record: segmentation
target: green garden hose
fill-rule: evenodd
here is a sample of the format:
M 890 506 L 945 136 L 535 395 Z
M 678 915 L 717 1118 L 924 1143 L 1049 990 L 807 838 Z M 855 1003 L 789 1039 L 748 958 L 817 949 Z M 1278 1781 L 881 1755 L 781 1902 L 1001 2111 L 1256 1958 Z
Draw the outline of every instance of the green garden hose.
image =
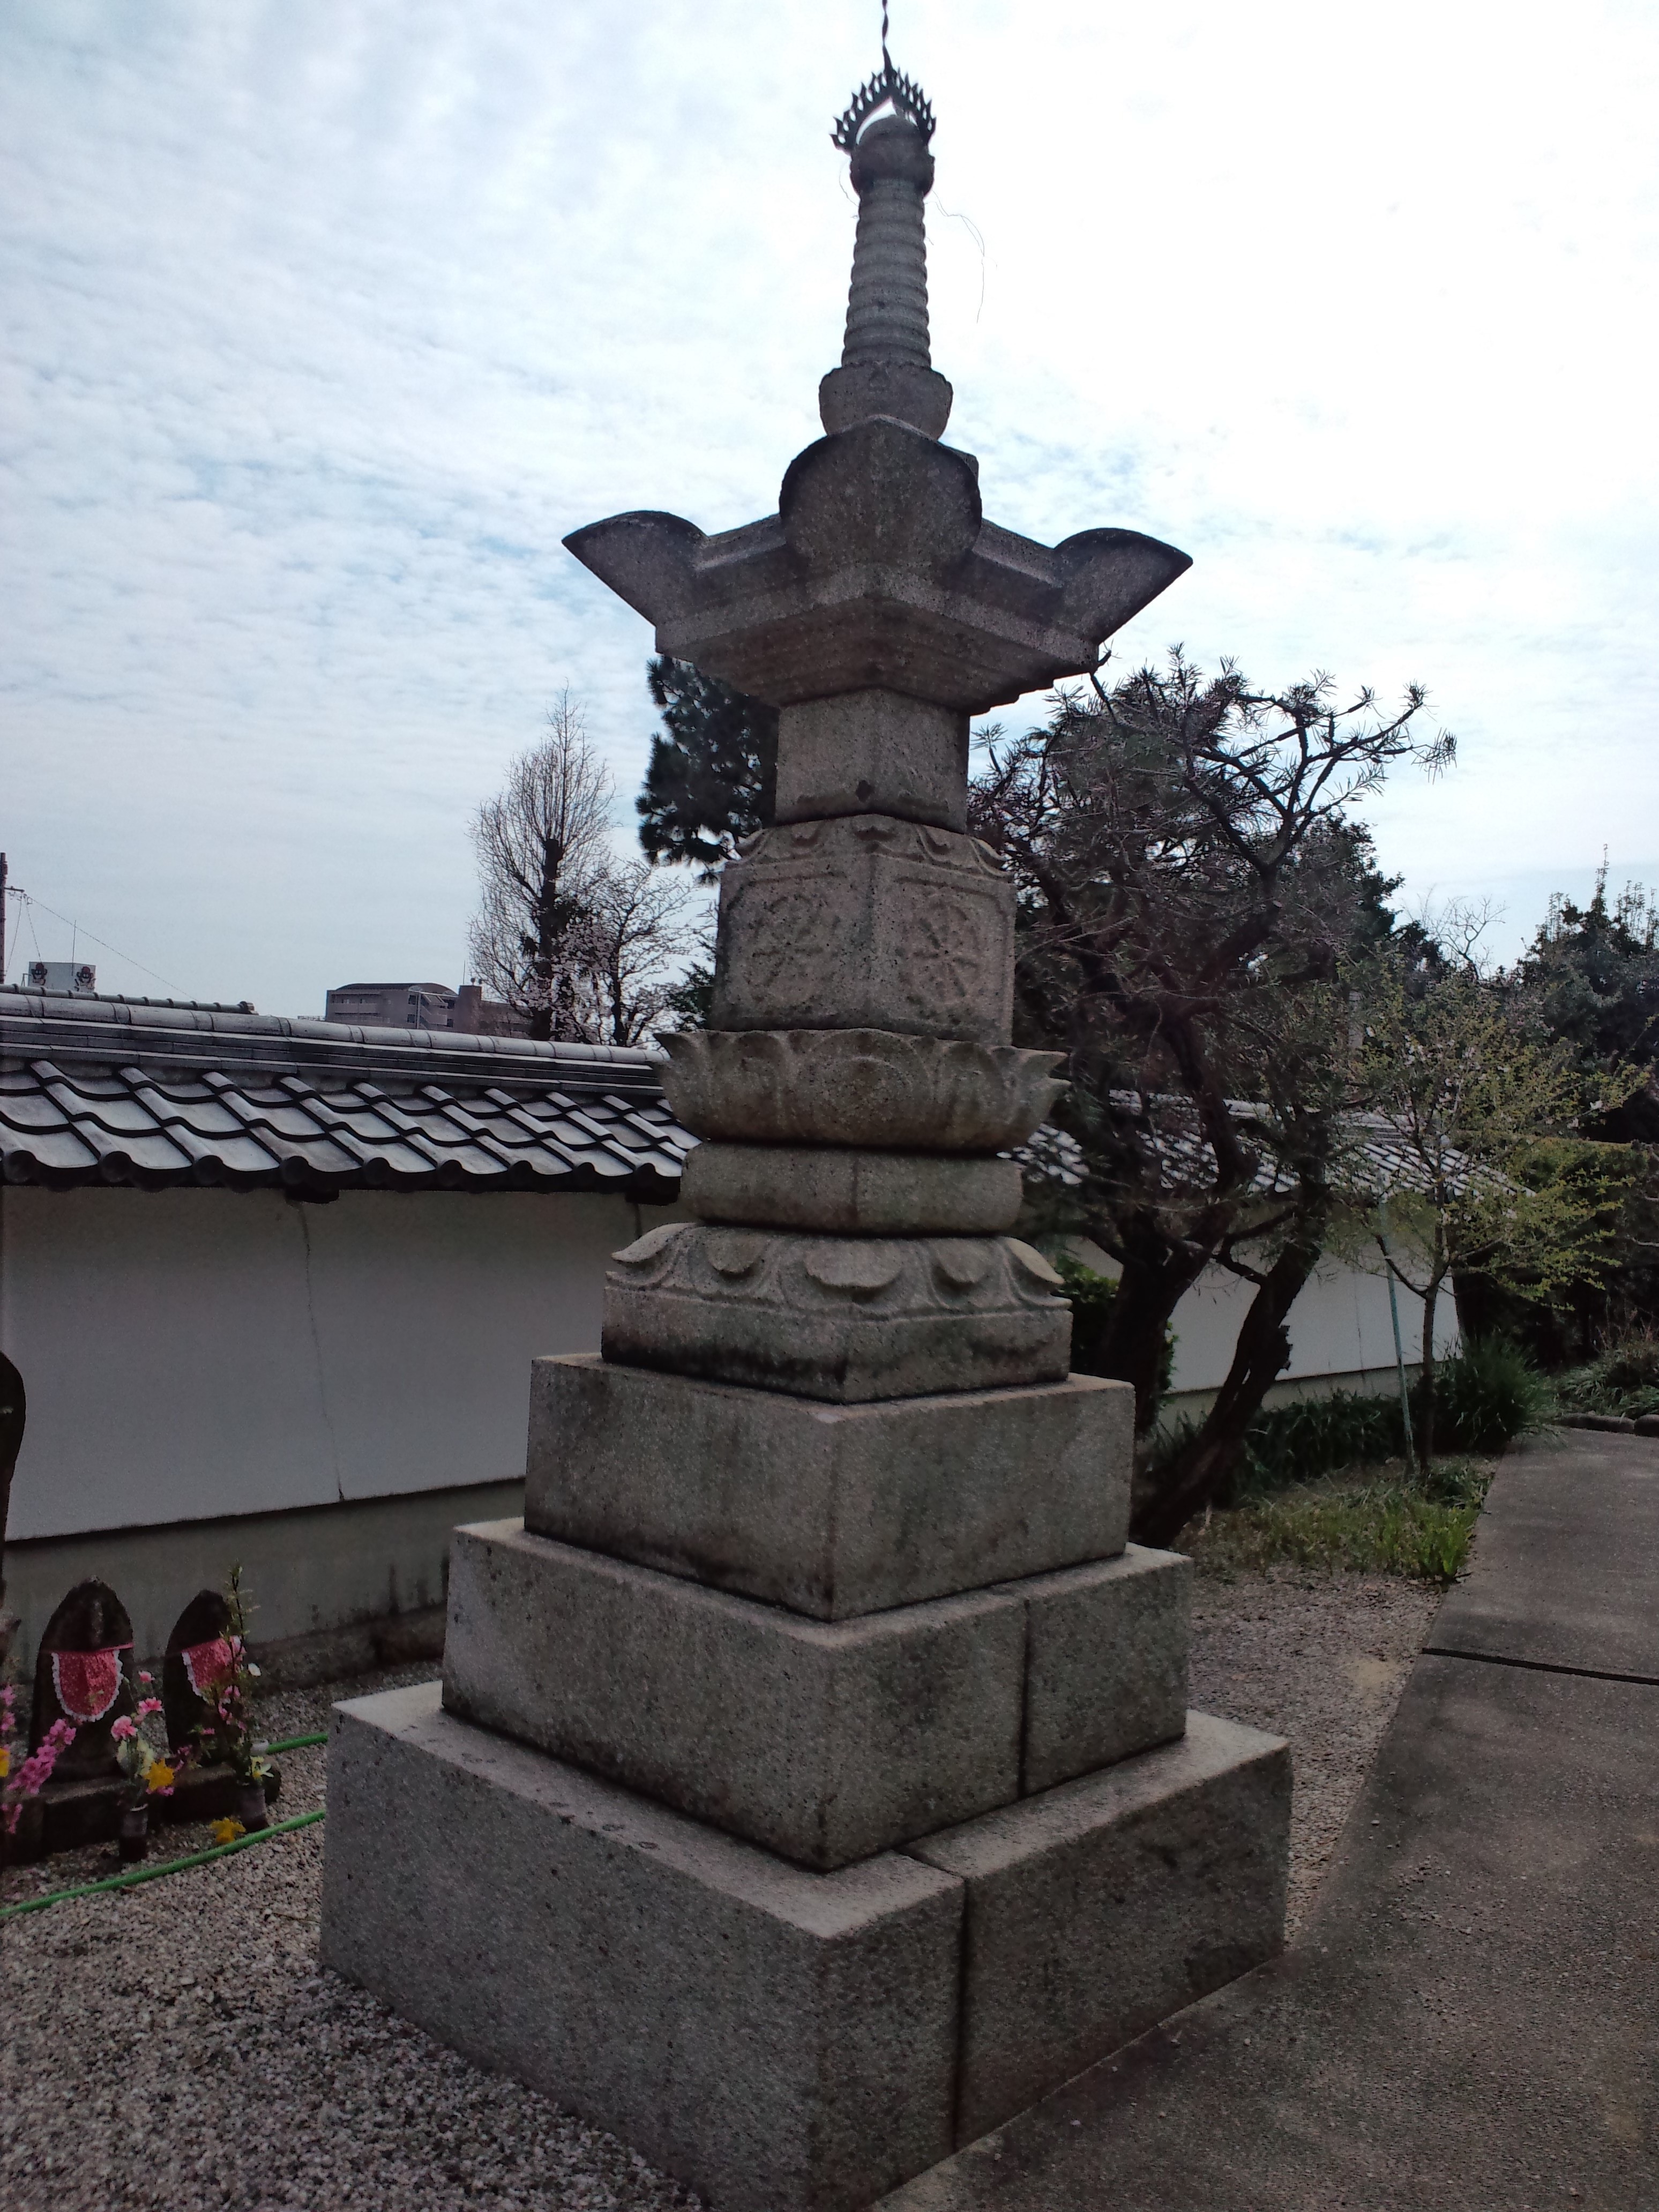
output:
M 0 1907 L 0 1921 L 43 1910 L 59 1902 L 105 1892 L 131 1887 L 239 1852 L 274 1837 L 293 1832 L 324 1820 L 325 1809 L 319 1808 L 246 1833 L 230 1841 L 154 1866 L 139 1868 L 93 1882 L 64 1888 Z
M 0 1907 L 0 1920 L 42 1910 L 58 1902 L 112 1890 L 127 1888 L 238 1852 L 270 1837 L 291 1832 L 323 1820 L 325 1811 L 319 1809 L 270 1825 L 221 1844 L 150 1867 L 138 1869 L 87 1884 L 70 1887 Z M 264 1747 L 270 1753 L 286 1752 L 326 1743 L 326 1733 L 313 1733 L 271 1742 Z

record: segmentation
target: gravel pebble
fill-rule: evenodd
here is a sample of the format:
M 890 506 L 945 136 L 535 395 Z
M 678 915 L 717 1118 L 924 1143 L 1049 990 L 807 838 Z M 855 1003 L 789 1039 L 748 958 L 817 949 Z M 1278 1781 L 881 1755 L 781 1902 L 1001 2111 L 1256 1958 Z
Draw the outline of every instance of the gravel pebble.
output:
M 0 2197 L 16 2212 L 327 2212 L 349 2205 L 354 2212 L 662 2212 L 700 2201 L 602 2131 L 582 2124 L 519 2084 L 481 2072 L 316 1965 L 323 1829 L 319 1826 L 157 1883 L 67 1903 L 0 1926 L 5 2120 L 0 2125 Z M 1289 1735 L 1297 1761 L 1291 1896 L 1293 1929 L 1304 1914 L 1435 1608 L 1435 1594 L 1401 1582 L 1346 1575 L 1314 1583 L 1273 1574 L 1199 1581 L 1194 1603 L 1194 1704 Z M 332 1698 L 427 1678 L 429 1666 L 268 1698 L 261 1714 L 272 1739 L 324 1728 Z M 105 1845 L 0 1874 L 0 1899 L 8 1902 L 114 1871 L 114 1849 Z M 283 1754 L 283 1815 L 322 1802 L 326 1754 L 321 1748 Z M 177 1856 L 209 1840 L 204 1829 L 165 1830 L 158 1856 Z
M 1190 1702 L 1194 1707 L 1283 1735 L 1291 1742 L 1294 1773 L 1287 1930 L 1292 1941 L 1306 1922 L 1322 1878 L 1397 1704 L 1413 1661 L 1422 1648 L 1443 1594 L 1427 1585 L 1389 1577 L 1347 1573 L 1310 1577 L 1285 1568 L 1223 1578 L 1200 1572 L 1194 1588 Z

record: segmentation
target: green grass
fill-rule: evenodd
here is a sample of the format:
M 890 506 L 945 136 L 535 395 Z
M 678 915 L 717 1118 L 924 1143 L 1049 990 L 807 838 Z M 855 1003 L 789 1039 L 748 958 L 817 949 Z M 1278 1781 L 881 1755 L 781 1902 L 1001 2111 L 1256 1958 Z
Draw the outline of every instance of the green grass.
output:
M 1466 1459 L 1437 1460 L 1426 1481 L 1416 1486 L 1402 1479 L 1327 1478 L 1218 1511 L 1189 1526 L 1178 1546 L 1191 1552 L 1201 1571 L 1224 1577 L 1284 1565 L 1320 1574 L 1346 1571 L 1392 1574 L 1444 1587 L 1455 1580 L 1466 1563 L 1472 1532 L 1493 1471 L 1492 1466 Z
M 1593 1413 L 1632 1418 L 1659 1413 L 1659 1342 L 1648 1336 L 1636 1336 L 1607 1346 L 1596 1359 L 1554 1376 L 1555 1393 L 1560 1410 L 1566 1413 Z

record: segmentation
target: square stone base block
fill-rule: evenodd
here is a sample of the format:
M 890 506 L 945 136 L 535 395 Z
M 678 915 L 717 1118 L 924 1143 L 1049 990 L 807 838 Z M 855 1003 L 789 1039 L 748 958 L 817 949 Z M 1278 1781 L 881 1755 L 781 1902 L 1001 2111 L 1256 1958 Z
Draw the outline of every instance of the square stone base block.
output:
M 1181 1740 L 910 1846 L 911 1856 L 963 1880 L 967 1893 L 956 2129 L 959 2143 L 974 2140 L 1160 2021 L 1276 1954 L 1283 1943 L 1291 1778 L 1288 1748 L 1280 1740 L 1194 1711 Z
M 1117 1559 L 827 1624 L 528 1533 L 515 1522 L 458 1528 L 453 1540 L 444 1689 L 447 1710 L 581 1765 L 815 1869 L 835 1869 L 1175 1736 L 1185 1724 L 1189 1563 L 1177 1556 L 1131 1547 Z
M 1283 1744 L 1197 1714 L 1179 1741 L 896 1852 L 828 1875 L 808 1873 L 574 1768 L 445 1715 L 435 1684 L 337 1707 L 331 1757 L 322 1929 L 323 1960 L 473 2061 L 517 2076 L 585 2118 L 614 2131 L 726 2212 L 854 2212 L 1169 2014 L 1276 1951 L 1282 1936 L 1290 1770 Z
M 530 1530 L 832 1620 L 981 1587 L 1121 1553 L 1127 1538 L 1134 1395 L 1128 1384 L 1077 1375 L 1056 1384 L 842 1406 L 567 1355 L 533 1362 L 525 1518 Z
M 321 1952 L 323 1961 L 478 2064 L 517 2076 L 583 2118 L 616 2132 L 648 2159 L 732 2212 L 854 2212 L 951 2149 L 963 1884 L 914 1859 L 886 1853 L 835 1875 L 811 1875 L 574 1768 L 443 1714 L 436 1683 L 337 1707 L 331 1752 Z

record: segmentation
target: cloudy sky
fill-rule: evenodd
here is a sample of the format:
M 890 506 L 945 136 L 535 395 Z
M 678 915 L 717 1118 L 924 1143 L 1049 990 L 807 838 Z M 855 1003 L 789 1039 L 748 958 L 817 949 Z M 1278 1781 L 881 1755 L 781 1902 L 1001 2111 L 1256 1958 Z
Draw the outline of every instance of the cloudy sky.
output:
M 459 979 L 473 884 L 465 820 L 568 685 L 615 769 L 623 836 L 649 739 L 646 628 L 561 550 L 573 526 L 630 507 L 666 507 L 720 529 L 769 511 L 785 462 L 816 434 L 816 380 L 837 357 L 854 206 L 826 125 L 877 56 L 875 0 L 0 0 L 0 289 L 8 302 L 0 403 L 0 834 L 46 957 L 68 957 L 74 916 L 102 985 L 319 1012 L 327 984 L 360 978 Z M 1103 523 L 1145 528 L 1190 550 L 1195 568 L 1118 642 L 1131 660 L 1177 641 L 1275 684 L 1316 665 L 1386 694 L 1420 679 L 1462 753 L 1447 779 L 1401 775 L 1372 811 L 1383 857 L 1414 898 L 1485 894 L 1508 907 L 1498 949 L 1520 941 L 1554 887 L 1583 890 L 1606 846 L 1613 878 L 1659 881 L 1659 434 L 1655 426 L 1659 15 L 1647 1 L 1549 11 L 1485 0 L 1401 0 L 1387 11 L 1215 0 L 894 0 L 894 57 L 925 82 L 940 115 L 931 226 L 935 360 L 957 386 L 951 440 L 978 453 L 989 514 L 1048 541 Z M 13 902 L 9 973 L 36 948 Z

